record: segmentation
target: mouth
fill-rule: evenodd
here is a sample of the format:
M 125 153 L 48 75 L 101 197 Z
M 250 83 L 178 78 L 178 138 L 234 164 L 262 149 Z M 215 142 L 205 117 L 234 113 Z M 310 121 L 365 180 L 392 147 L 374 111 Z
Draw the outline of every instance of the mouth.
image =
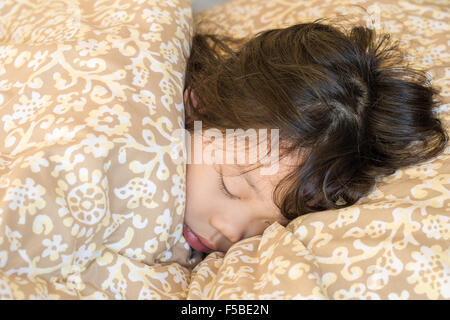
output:
M 183 230 L 183 234 L 186 240 L 191 247 L 197 251 L 208 253 L 209 253 L 215 250 L 207 246 L 204 242 L 208 241 L 207 240 L 202 238 L 197 235 L 185 224 Z

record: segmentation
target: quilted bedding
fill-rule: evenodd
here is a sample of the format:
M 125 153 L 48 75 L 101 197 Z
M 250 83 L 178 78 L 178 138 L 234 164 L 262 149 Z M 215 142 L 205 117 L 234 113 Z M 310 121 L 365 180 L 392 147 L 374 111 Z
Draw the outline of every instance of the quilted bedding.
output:
M 185 126 L 182 97 L 185 63 L 194 26 L 190 1 L 86 0 L 18 1 L 8 0 L 0 5 L 0 299 L 450 299 L 450 149 L 427 163 L 399 170 L 390 176 L 379 180 L 372 192 L 352 207 L 310 214 L 297 218 L 286 227 L 274 223 L 262 235 L 238 242 L 226 254 L 212 253 L 203 260 L 192 254 L 182 234 L 185 199 L 185 165 L 172 162 L 173 153 L 181 144 L 170 133 Z M 336 1 L 236 0 L 200 13 L 194 20 L 211 19 L 220 26 L 202 26 L 242 37 L 268 28 L 344 14 L 349 24 L 358 22 L 400 36 L 412 62 L 427 69 L 434 85 L 440 88 L 441 105 L 437 111 L 447 129 L 450 121 L 450 87 L 448 6 L 442 1 L 340 0 Z M 353 4 L 364 6 L 366 13 Z
M 171 131 L 185 127 L 182 97 L 185 59 L 189 51 L 192 20 L 191 2 L 186 0 L 164 1 L 2 1 L 0 31 L 0 199 L 0 298 L 105 299 L 180 299 L 186 297 L 190 268 L 196 261 L 190 259 L 190 250 L 182 236 L 185 189 L 185 165 L 173 162 L 171 154 L 182 141 L 172 138 Z

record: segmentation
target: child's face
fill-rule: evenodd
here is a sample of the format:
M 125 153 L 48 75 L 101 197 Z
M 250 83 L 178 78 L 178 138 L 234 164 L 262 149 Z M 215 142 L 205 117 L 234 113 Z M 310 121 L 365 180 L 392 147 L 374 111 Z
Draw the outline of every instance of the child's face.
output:
M 186 202 L 184 235 L 191 247 L 201 252 L 220 251 L 225 252 L 236 242 L 243 239 L 262 234 L 269 225 L 276 221 L 283 225 L 287 224 L 288 220 L 282 215 L 272 199 L 272 193 L 275 187 L 288 171 L 290 161 L 288 157 L 279 161 L 278 171 L 272 175 L 262 175 L 259 168 L 240 175 L 244 167 L 233 164 L 187 164 L 186 183 Z M 239 198 L 230 198 L 220 186 L 221 172 L 223 176 L 223 181 L 226 189 L 234 196 Z M 250 186 L 247 179 L 257 188 L 259 193 Z

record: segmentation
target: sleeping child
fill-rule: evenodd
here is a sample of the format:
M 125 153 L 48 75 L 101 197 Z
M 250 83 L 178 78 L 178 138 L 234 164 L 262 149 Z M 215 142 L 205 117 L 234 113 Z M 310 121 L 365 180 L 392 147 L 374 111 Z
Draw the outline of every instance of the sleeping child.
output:
M 397 169 L 429 160 L 444 150 L 448 140 L 447 134 L 433 110 L 437 105 L 437 90 L 430 84 L 425 72 L 408 65 L 396 43 L 386 34 L 379 36 L 371 29 L 364 27 L 354 27 L 349 30 L 342 30 L 320 21 L 294 25 L 290 27 L 265 31 L 248 40 L 241 40 L 207 34 L 195 34 L 187 68 L 185 87 L 186 128 L 190 135 L 190 145 L 200 144 L 201 148 L 190 148 L 186 176 L 186 202 L 184 236 L 194 250 L 206 253 L 213 251 L 226 252 L 236 241 L 261 234 L 272 223 L 286 224 L 298 216 L 313 212 L 350 206 L 369 193 L 378 177 L 393 174 Z M 212 129 L 228 138 L 230 131 L 260 132 L 264 129 L 270 130 L 270 138 L 260 139 L 260 147 L 250 146 L 243 149 L 215 144 L 216 157 L 214 161 L 204 161 L 211 139 L 205 138 L 205 132 Z M 236 162 L 236 155 L 249 157 L 270 140 L 269 152 L 276 150 L 276 170 L 267 175 L 262 173 L 263 157 L 257 157 L 255 162 Z M 224 162 L 224 154 L 236 153 Z M 213 143 L 220 140 L 216 135 Z

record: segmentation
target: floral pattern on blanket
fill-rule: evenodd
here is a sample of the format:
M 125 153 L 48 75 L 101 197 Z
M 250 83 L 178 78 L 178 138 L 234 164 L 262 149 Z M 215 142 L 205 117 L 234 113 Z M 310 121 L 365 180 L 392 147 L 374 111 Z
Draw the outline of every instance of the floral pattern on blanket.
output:
M 225 255 L 216 253 L 210 255 L 193 270 L 188 299 L 450 299 L 450 147 L 445 152 L 429 162 L 399 170 L 392 175 L 379 180 L 370 194 L 351 207 L 314 213 L 297 218 L 285 228 L 278 224 L 270 226 L 262 236 L 247 239 L 234 245 Z M 335 19 L 344 24 L 357 23 L 391 33 L 402 40 L 402 47 L 408 50 L 407 59 L 416 66 L 429 69 L 430 81 L 440 89 L 441 106 L 436 110 L 448 130 L 450 119 L 450 60 L 448 44 L 449 20 L 448 6 L 445 2 L 412 0 L 396 2 L 388 0 L 341 0 L 335 1 L 311 0 L 305 1 L 287 0 L 235 0 L 200 13 L 195 17 L 196 21 L 204 21 L 200 28 L 205 31 L 218 31 L 241 37 L 274 27 L 280 27 L 325 17 Z
M 450 299 L 450 174 L 450 150 L 428 163 L 403 169 L 379 181 L 371 194 L 350 208 L 321 212 L 300 217 L 286 227 L 274 223 L 260 236 L 244 240 L 233 246 L 227 254 L 212 253 L 191 272 L 199 257 L 190 258 L 190 251 L 182 235 L 182 219 L 185 202 L 185 167 L 170 162 L 170 156 L 180 145 L 170 136 L 171 130 L 184 127 L 182 95 L 184 69 L 192 28 L 190 1 L 88 0 L 5 1 L 0 6 L 0 199 L 0 299 L 388 299 Z M 450 122 L 449 101 L 450 89 L 447 11 L 443 1 L 341 0 L 337 1 L 255 0 L 236 0 L 201 13 L 196 18 L 211 18 L 221 29 L 240 36 L 270 28 L 328 16 L 345 15 L 351 23 L 359 21 L 401 36 L 413 63 L 430 69 L 430 78 L 441 90 L 442 104 L 437 111 L 446 125 Z M 363 14 L 354 4 L 363 6 L 369 11 Z
M 185 60 L 189 52 L 192 29 L 192 13 L 190 0 L 153 1 L 111 0 L 20 1 L 6 0 L 0 6 L 0 199 L 0 299 L 107 299 L 180 299 L 186 297 L 191 267 L 199 260 L 190 259 L 190 249 L 182 235 L 185 194 L 185 165 L 172 162 L 173 151 L 181 147 L 181 141 L 171 137 L 172 130 L 184 128 L 183 92 Z

